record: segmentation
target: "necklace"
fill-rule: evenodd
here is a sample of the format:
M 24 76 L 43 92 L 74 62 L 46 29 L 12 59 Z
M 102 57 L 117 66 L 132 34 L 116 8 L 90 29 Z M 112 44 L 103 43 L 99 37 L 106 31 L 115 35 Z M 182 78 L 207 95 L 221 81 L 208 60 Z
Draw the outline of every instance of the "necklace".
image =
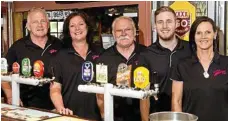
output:
M 210 52 L 209 57 L 211 61 L 209 64 L 208 68 L 206 69 L 203 65 L 204 73 L 203 71 L 204 78 L 209 78 L 210 74 L 209 76 L 208 70 L 210 66 L 210 65 L 212 62 L 213 54 L 215 53 L 211 53 Z M 203 64 L 202 59 L 200 56 L 198 56 L 199 60 L 201 63 L 202 64 Z
M 209 78 L 210 74 L 209 76 L 209 73 L 206 71 L 205 70 L 203 74 L 205 78 Z

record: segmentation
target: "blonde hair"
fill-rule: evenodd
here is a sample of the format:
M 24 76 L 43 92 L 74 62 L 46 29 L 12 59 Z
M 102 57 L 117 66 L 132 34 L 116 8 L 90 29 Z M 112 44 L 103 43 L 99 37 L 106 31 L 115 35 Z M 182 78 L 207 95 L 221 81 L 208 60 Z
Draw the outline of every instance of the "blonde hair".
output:
M 135 37 L 136 35 L 136 27 L 134 22 L 132 18 L 125 16 L 121 16 L 116 18 L 115 19 L 112 24 L 112 33 L 114 33 L 115 25 L 117 21 L 124 19 L 129 20 L 131 22 L 133 29 Z

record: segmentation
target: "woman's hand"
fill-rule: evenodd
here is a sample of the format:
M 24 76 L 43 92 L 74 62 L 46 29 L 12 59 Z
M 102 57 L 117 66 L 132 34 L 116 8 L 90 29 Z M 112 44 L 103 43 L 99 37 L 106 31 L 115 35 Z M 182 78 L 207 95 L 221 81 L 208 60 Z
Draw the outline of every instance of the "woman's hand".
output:
M 73 111 L 67 108 L 62 107 L 62 108 L 57 109 L 58 113 L 65 115 L 73 115 Z

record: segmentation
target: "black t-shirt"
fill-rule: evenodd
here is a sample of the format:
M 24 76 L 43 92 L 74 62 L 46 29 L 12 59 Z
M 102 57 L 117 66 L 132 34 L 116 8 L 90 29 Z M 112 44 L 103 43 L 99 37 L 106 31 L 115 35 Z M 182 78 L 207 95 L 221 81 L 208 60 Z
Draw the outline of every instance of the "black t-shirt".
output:
M 145 49 L 147 47 L 135 43 L 135 49 L 129 58 L 129 60 L 127 60 L 124 56 L 119 53 L 116 47 L 116 44 L 109 48 L 98 58 L 97 63 L 103 63 L 103 64 L 108 66 L 108 83 L 112 83 L 112 84 L 116 85 L 116 77 L 118 65 L 121 63 L 124 63 L 128 65 L 132 65 L 131 76 L 131 86 L 134 87 L 133 78 L 133 70 L 137 67 L 138 61 L 138 57 L 139 53 Z M 140 115 L 139 99 L 128 98 L 124 97 L 114 96 L 114 120 L 116 121 L 120 120 L 127 121 L 137 121 L 141 120 Z
M 209 75 L 209 78 L 205 78 L 203 74 L 204 70 L 201 64 L 196 56 L 193 56 L 186 59 L 180 62 L 174 70 L 171 77 L 173 81 L 174 80 L 179 81 L 183 81 L 183 86 L 182 111 L 185 112 L 191 113 L 196 115 L 200 119 L 197 121 L 228 121 L 228 57 L 219 55 L 218 53 L 215 53 L 213 60 L 209 67 L 208 71 Z
M 100 120 L 100 114 L 99 109 L 97 105 L 96 98 L 96 94 L 92 93 L 80 92 L 78 90 L 78 85 L 82 84 L 82 85 L 87 83 L 82 80 L 82 64 L 86 61 L 90 61 L 93 63 L 98 58 L 100 53 L 100 49 L 96 48 L 96 50 L 89 48 L 89 51 L 87 52 L 87 56 L 85 60 L 72 48 L 67 48 L 69 49 L 64 49 L 60 51 L 52 62 L 51 67 L 53 68 L 55 77 L 55 81 L 61 84 L 62 88 L 62 93 L 64 105 L 65 107 L 70 109 L 73 111 L 74 115 L 76 115 L 83 118 L 95 120 Z
M 147 48 L 144 52 L 140 53 L 139 65 L 141 65 L 147 67 L 150 71 L 150 81 L 152 78 L 152 74 L 153 72 L 157 72 L 158 76 L 157 82 L 152 82 L 152 84 L 155 83 L 159 83 L 159 88 L 158 101 L 155 101 L 153 97 L 149 98 L 151 99 L 151 105 L 150 112 L 167 111 L 171 111 L 171 94 L 172 84 L 172 80 L 170 80 L 170 73 L 175 65 L 178 63 L 180 59 L 185 58 L 191 55 L 191 52 L 187 41 L 181 40 L 178 38 L 178 43 L 174 50 L 172 52 L 168 49 L 161 46 L 158 40 L 153 44 Z
M 42 60 L 44 64 L 44 77 L 48 76 L 48 68 L 50 61 L 51 58 L 62 48 L 62 44 L 60 40 L 52 36 L 48 36 L 48 39 L 44 49 L 41 48 L 32 42 L 30 36 L 27 36 L 17 41 L 10 47 L 6 56 L 6 58 L 8 62 L 9 72 L 12 71 L 12 65 L 14 62 L 18 62 L 21 66 L 22 59 L 27 58 L 31 59 L 30 60 L 32 68 L 34 63 L 37 60 Z M 49 95 L 49 84 L 47 84 L 41 87 L 28 85 L 20 84 L 20 97 L 24 105 L 24 106 L 40 108 L 47 109 L 52 109 L 54 108 Z M 33 73 L 31 70 L 31 74 L 33 75 Z

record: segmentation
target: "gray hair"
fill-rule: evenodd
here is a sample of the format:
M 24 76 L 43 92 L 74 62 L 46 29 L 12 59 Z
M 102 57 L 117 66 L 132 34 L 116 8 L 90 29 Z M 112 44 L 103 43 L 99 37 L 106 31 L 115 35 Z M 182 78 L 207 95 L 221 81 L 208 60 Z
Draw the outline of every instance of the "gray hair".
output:
M 121 16 L 116 18 L 115 19 L 112 24 L 112 33 L 114 33 L 115 25 L 117 21 L 124 19 L 129 20 L 131 22 L 133 29 L 135 37 L 136 35 L 136 27 L 134 22 L 132 18 L 125 16 Z
M 30 17 L 32 13 L 40 12 L 40 13 L 44 14 L 47 20 L 48 21 L 49 21 L 48 17 L 46 13 L 46 10 L 42 8 L 38 8 L 35 7 L 31 8 L 28 12 L 27 19 L 27 23 L 31 22 L 30 21 Z

